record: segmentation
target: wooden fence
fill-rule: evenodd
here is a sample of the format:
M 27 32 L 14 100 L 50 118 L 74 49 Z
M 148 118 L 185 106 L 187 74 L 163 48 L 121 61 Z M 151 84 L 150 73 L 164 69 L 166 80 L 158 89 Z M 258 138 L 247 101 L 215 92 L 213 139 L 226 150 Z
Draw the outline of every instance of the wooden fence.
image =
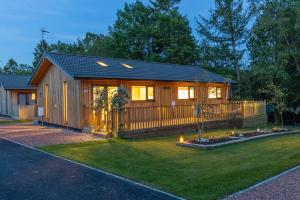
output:
M 97 131 L 104 131 L 108 132 L 113 131 L 118 131 L 119 128 L 126 131 L 133 131 L 153 128 L 173 126 L 193 124 L 200 122 L 221 121 L 233 119 L 242 119 L 248 117 L 257 116 L 266 114 L 264 101 L 235 101 L 223 104 L 205 104 L 201 105 L 201 116 L 196 115 L 199 114 L 196 105 L 161 106 L 149 107 L 126 107 L 120 114 L 116 110 L 106 111 L 105 112 L 97 111 L 95 108 L 91 107 L 85 109 L 85 114 L 89 116 L 87 123 Z
M 16 104 L 12 105 L 12 112 L 11 117 L 15 119 L 22 120 L 31 120 L 35 117 L 34 116 L 35 105 L 14 105 Z

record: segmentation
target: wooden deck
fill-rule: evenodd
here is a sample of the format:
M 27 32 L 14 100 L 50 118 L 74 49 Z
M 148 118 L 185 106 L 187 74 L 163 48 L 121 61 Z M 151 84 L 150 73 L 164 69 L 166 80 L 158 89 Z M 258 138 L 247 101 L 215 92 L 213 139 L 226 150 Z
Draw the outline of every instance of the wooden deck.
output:
M 120 113 L 122 118 L 118 119 L 118 112 L 113 110 L 104 112 L 98 111 L 91 107 L 85 109 L 85 113 L 89 116 L 89 121 L 85 124 L 92 127 L 96 131 L 107 132 L 118 131 L 122 130 L 127 132 L 130 131 L 134 132 L 141 130 L 165 127 L 174 127 L 184 125 L 190 125 L 197 124 L 197 122 L 210 122 L 219 121 L 224 122 L 234 119 L 241 119 L 256 116 L 266 116 L 265 102 L 248 101 L 246 102 L 232 102 L 224 104 L 213 104 L 201 105 L 201 109 L 200 116 L 196 105 L 165 106 L 141 107 L 128 107 Z

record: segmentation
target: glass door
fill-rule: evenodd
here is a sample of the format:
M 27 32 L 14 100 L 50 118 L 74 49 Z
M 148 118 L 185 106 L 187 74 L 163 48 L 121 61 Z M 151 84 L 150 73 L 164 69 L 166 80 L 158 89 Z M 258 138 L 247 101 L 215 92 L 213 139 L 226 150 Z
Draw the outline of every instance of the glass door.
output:
M 109 131 L 109 124 L 111 123 L 110 120 L 111 120 L 109 116 L 110 114 L 111 108 L 112 110 L 111 100 L 113 96 L 117 91 L 117 88 L 119 87 L 113 86 L 108 86 L 94 85 L 93 88 L 93 108 L 94 106 L 93 112 L 94 118 L 95 116 L 96 125 L 95 129 L 96 131 L 107 132 Z M 99 97 L 99 93 L 103 92 L 102 93 L 102 97 L 107 98 L 103 100 L 107 106 L 100 109 L 97 109 L 97 100 Z

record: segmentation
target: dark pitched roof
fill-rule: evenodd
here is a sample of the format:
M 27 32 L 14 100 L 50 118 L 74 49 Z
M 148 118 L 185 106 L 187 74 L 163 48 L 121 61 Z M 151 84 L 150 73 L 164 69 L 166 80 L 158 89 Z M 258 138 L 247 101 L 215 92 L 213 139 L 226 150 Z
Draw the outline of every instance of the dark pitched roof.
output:
M 31 76 L 29 75 L 23 75 L 5 74 L 0 74 L 0 85 L 2 85 L 6 90 L 23 89 L 36 89 L 33 87 L 29 87 L 27 86 Z
M 54 64 L 61 68 L 70 75 L 75 78 L 83 78 L 98 79 L 102 78 L 121 79 L 146 80 L 178 81 L 183 81 L 216 82 L 229 82 L 233 83 L 234 81 L 203 69 L 199 66 L 170 64 L 164 63 L 150 62 L 131 60 L 123 59 L 107 58 L 92 56 L 73 55 L 56 53 L 46 53 L 44 56 Z M 103 62 L 109 66 L 103 67 L 96 63 L 99 61 Z M 126 68 L 121 64 L 128 64 L 134 68 Z

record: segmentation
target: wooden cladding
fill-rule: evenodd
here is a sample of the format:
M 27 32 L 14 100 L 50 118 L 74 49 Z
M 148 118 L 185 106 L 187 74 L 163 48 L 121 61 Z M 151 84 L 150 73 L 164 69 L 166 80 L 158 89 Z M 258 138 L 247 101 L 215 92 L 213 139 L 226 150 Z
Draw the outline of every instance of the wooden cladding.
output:
M 67 122 L 68 120 L 68 88 L 67 83 L 65 80 L 63 83 L 63 116 L 64 122 Z

